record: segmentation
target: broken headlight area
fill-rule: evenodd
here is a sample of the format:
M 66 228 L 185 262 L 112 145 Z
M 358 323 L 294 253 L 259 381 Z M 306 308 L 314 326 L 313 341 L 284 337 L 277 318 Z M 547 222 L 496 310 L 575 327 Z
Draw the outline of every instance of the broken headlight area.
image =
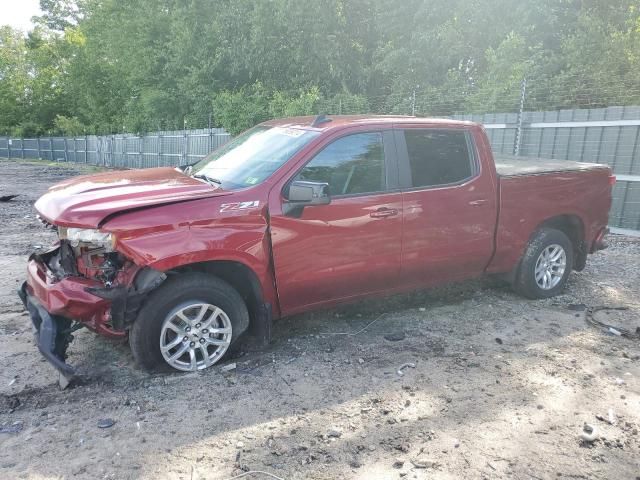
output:
M 122 276 L 127 268 L 133 266 L 127 259 L 117 252 L 108 252 L 104 248 L 76 247 L 75 252 L 77 269 L 79 274 L 87 278 L 95 279 L 101 282 L 106 286 L 109 287 L 116 283 L 119 275 Z
M 99 245 L 84 243 L 79 243 L 74 246 L 72 242 L 65 239 L 61 239 L 58 246 L 44 253 L 34 254 L 35 258 L 48 266 L 52 281 L 56 281 L 71 276 L 79 276 L 99 281 L 108 287 L 118 283 L 128 282 L 130 275 L 127 271 L 136 266 L 120 253 Z
M 128 279 L 118 277 L 123 275 L 125 270 L 134 265 L 114 249 L 115 238 L 113 234 L 94 229 L 86 229 L 66 227 L 59 227 L 58 232 L 60 240 L 60 260 L 53 259 L 54 265 L 49 264 L 50 268 L 62 274 L 62 276 L 77 275 L 102 282 L 105 286 L 109 287 L 120 280 Z
M 111 233 L 93 229 L 89 229 L 66 227 L 59 227 L 58 230 L 59 238 L 62 240 L 67 240 L 74 247 L 78 247 L 83 245 L 98 248 L 103 248 L 109 251 L 113 251 L 115 237 Z

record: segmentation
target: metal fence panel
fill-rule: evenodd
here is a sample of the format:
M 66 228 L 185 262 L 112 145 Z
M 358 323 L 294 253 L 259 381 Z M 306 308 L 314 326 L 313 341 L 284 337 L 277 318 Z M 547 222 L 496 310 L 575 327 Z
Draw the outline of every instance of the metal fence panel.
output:
M 572 160 L 606 164 L 610 165 L 619 180 L 613 191 L 613 203 L 610 215 L 612 227 L 640 232 L 640 106 L 531 112 L 522 112 L 521 117 L 516 113 L 499 113 L 460 115 L 455 118 L 483 123 L 495 152 L 511 154 L 516 151 L 522 156 Z M 77 162 L 115 168 L 142 168 L 183 165 L 195 162 L 231 139 L 230 135 L 219 127 L 195 130 L 159 131 L 140 136 L 129 134 L 75 137 L 46 137 L 35 139 L 25 139 L 0 137 L 0 157 L 34 159 L 39 158 L 52 161 Z
M 640 235 L 640 106 L 589 109 L 534 112 L 523 112 L 518 152 L 521 157 L 537 157 L 579 161 L 606 164 L 610 166 L 619 179 L 613 191 L 613 202 L 610 214 L 610 226 Z M 515 152 L 518 139 L 517 114 L 492 114 L 490 115 L 467 115 L 454 117 L 484 123 L 494 151 L 502 153 Z
M 0 137 L 0 157 L 27 159 L 42 159 L 51 161 L 84 163 L 115 168 L 143 168 L 184 165 L 197 161 L 213 150 L 227 142 L 231 137 L 224 129 L 212 128 L 197 130 L 175 131 L 164 131 L 151 133 L 140 136 L 128 134 L 97 136 L 92 135 L 79 137 L 44 137 L 27 139 Z
M 616 227 L 622 229 L 640 232 L 640 182 L 619 181 L 614 188 L 613 195 L 613 202 L 610 214 L 610 223 Z

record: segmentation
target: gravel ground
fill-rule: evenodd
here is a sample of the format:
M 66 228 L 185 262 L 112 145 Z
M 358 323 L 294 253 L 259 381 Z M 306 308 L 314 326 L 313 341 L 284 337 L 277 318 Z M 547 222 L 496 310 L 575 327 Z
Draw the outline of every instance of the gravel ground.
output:
M 640 324 L 640 239 L 613 237 L 610 248 L 591 257 L 585 272 L 574 274 L 564 295 L 546 301 L 526 301 L 495 281 L 471 282 L 449 288 L 366 302 L 340 309 L 286 318 L 275 325 L 273 343 L 265 349 L 247 347 L 236 360 L 237 369 L 225 373 L 217 369 L 195 374 L 149 375 L 135 367 L 128 347 L 80 330 L 70 349 L 69 361 L 87 375 L 83 384 L 61 392 L 55 373 L 34 348 L 29 321 L 15 292 L 24 275 L 27 254 L 53 241 L 53 233 L 42 228 L 33 215 L 32 203 L 50 184 L 88 170 L 77 166 L 0 161 L 0 195 L 19 193 L 17 198 L 0 206 L 0 363 L 0 479 L 228 479 L 249 470 L 263 470 L 283 479 L 421 479 L 478 478 L 555 479 L 559 478 L 640 479 L 640 344 L 636 341 L 604 333 L 585 322 L 584 306 L 626 306 L 628 310 L 597 313 L 597 319 L 634 331 Z M 579 438 L 585 423 L 595 426 L 598 438 L 590 443 Z M 105 418 L 114 422 L 110 428 L 97 428 Z M 269 478 L 253 473 L 244 478 Z

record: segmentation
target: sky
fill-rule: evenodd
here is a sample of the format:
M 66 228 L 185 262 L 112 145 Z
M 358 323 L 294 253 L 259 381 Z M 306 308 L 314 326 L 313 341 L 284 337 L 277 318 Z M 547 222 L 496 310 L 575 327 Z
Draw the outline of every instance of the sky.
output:
M 0 0 L 0 25 L 8 25 L 26 31 L 32 28 L 31 19 L 32 16 L 40 14 L 39 0 Z

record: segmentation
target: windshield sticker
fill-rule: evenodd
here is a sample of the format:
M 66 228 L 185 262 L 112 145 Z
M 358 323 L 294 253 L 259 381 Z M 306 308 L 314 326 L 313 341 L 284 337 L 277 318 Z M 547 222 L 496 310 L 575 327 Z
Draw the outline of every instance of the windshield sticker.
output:
M 255 177 L 248 177 L 245 181 L 245 183 L 249 185 L 253 185 L 257 183 L 259 180 L 259 178 Z
M 275 127 L 275 128 L 278 132 L 287 136 L 296 138 L 301 136 L 306 132 L 303 130 L 289 128 Z
M 220 207 L 220 212 L 235 211 L 240 210 L 244 210 L 258 207 L 261 202 L 257 200 L 255 201 L 250 201 L 230 203 L 222 204 Z

